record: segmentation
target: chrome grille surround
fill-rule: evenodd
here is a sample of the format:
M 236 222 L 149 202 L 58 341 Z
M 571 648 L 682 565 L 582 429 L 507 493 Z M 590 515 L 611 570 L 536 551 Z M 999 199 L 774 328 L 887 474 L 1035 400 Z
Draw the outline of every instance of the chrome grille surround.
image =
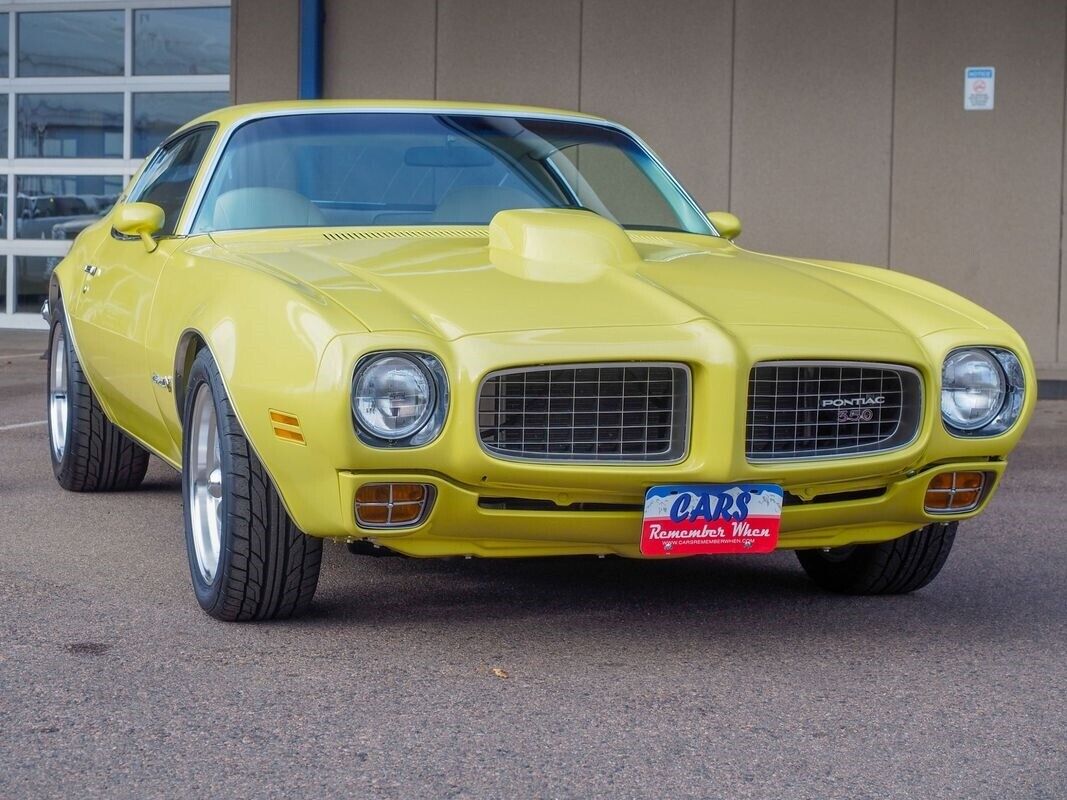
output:
M 902 448 L 914 441 L 922 427 L 923 383 L 920 374 L 911 367 L 886 363 L 839 361 L 775 361 L 757 363 L 750 372 L 746 421 L 746 457 L 752 462 L 835 458 L 885 452 Z
M 676 463 L 684 459 L 689 445 L 691 376 L 685 364 L 665 362 L 604 362 L 534 366 L 495 371 L 486 376 L 478 389 L 477 422 L 480 445 L 492 456 L 513 460 L 577 463 Z

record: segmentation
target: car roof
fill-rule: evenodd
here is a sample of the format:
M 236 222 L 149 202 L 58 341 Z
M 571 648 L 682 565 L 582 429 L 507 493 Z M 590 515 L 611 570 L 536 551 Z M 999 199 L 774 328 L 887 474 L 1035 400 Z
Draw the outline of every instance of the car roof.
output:
M 609 121 L 601 117 L 577 111 L 520 105 L 466 102 L 415 100 L 325 100 L 279 101 L 229 106 L 205 114 L 182 126 L 181 130 L 212 122 L 224 127 L 232 127 L 250 119 L 281 114 L 314 113 L 318 111 L 339 112 L 349 111 L 357 112 L 454 113 L 526 116 L 530 115 L 589 120 L 593 122 L 605 123 Z

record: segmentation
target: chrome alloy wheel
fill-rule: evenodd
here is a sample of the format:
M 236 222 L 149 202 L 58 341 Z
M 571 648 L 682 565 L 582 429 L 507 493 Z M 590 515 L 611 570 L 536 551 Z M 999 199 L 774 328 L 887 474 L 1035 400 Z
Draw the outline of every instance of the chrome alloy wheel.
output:
M 186 503 L 189 507 L 193 541 L 197 564 L 204 581 L 209 585 L 213 582 L 218 568 L 221 544 L 222 506 L 222 476 L 217 421 L 214 403 L 207 383 L 200 385 L 195 396 L 191 422 L 189 455 Z
M 49 372 L 48 403 L 51 445 L 56 462 L 62 461 L 66 444 L 69 407 L 65 336 L 64 327 L 58 326 L 53 336 L 51 350 L 51 368 Z

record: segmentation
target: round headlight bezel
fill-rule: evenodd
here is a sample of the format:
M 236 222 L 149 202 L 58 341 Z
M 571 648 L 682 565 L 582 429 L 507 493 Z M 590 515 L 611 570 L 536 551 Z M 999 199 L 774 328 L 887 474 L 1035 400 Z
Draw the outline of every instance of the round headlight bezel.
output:
M 954 349 L 947 354 L 942 364 L 941 377 L 941 416 L 944 427 L 952 435 L 960 438 L 983 437 L 998 435 L 1008 431 L 1018 420 L 1021 415 L 1025 393 L 1025 378 L 1021 362 L 1015 353 L 1004 348 L 985 346 L 968 346 Z M 996 407 L 979 420 L 969 424 L 962 424 L 946 411 L 946 372 L 951 360 L 965 354 L 973 354 L 993 367 L 1000 383 L 1000 399 Z
M 432 354 L 414 351 L 378 351 L 366 354 L 358 360 L 352 374 L 350 397 L 351 414 L 355 431 L 362 442 L 375 447 L 419 446 L 428 443 L 437 437 L 442 429 L 448 404 L 448 385 L 441 362 Z M 427 395 L 425 407 L 414 422 L 400 430 L 385 430 L 370 423 L 359 407 L 361 379 L 365 377 L 369 369 L 391 359 L 401 361 L 418 371 L 426 387 Z

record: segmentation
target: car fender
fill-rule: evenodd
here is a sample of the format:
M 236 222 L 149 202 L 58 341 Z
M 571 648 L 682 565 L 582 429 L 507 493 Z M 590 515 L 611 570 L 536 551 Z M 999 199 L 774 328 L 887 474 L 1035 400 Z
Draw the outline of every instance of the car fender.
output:
M 332 466 L 319 450 L 290 439 L 279 438 L 270 414 L 271 410 L 301 418 L 322 413 L 336 413 L 334 406 L 347 406 L 348 396 L 323 396 L 316 388 L 320 360 L 332 340 L 339 335 L 367 332 L 360 322 L 330 299 L 300 281 L 228 255 L 205 237 L 197 237 L 174 255 L 158 284 L 147 341 L 148 369 L 162 377 L 156 387 L 157 405 L 173 442 L 166 459 L 177 468 L 181 467 L 182 413 L 189 367 L 201 346 L 209 350 L 219 370 L 231 404 L 252 449 L 270 473 L 283 499 L 294 490 L 304 495 L 301 503 L 286 503 L 288 508 L 312 509 L 328 502 L 332 513 L 327 516 L 336 526 L 337 478 Z M 304 530 L 320 530 L 323 520 L 305 514 L 293 520 Z

